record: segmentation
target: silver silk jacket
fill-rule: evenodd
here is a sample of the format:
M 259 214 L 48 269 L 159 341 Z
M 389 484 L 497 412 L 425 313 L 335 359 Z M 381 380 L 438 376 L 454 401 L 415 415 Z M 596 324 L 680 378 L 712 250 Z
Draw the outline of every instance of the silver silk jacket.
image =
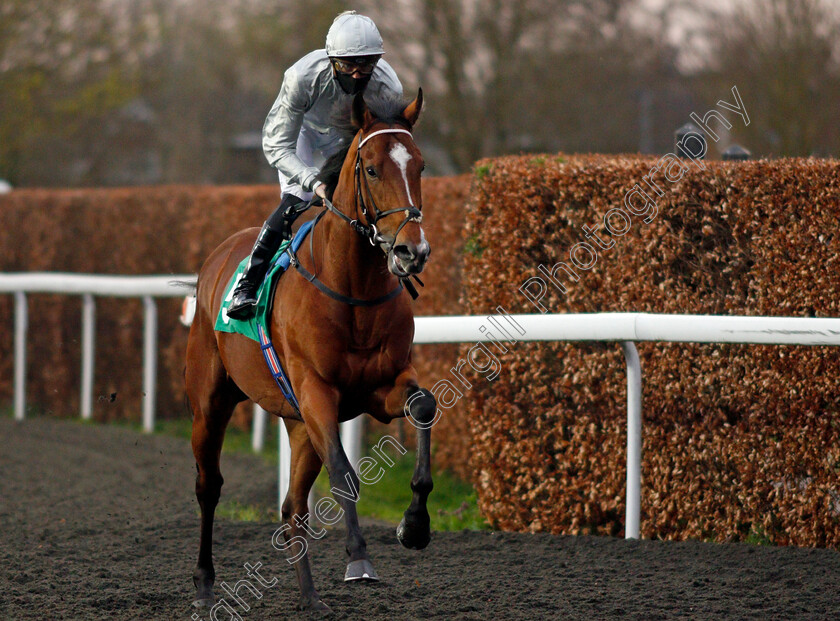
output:
M 324 49 L 320 49 L 307 54 L 286 71 L 280 91 L 264 123 L 262 138 L 263 149 L 268 162 L 286 176 L 289 183 L 298 184 L 308 191 L 312 190 L 319 169 L 304 163 L 297 153 L 297 142 L 302 133 L 313 150 L 319 151 L 326 157 L 336 152 L 356 134 L 351 122 L 351 113 L 353 96 L 345 93 L 334 78 L 331 63 Z M 402 86 L 393 68 L 380 58 L 365 91 L 366 97 L 402 97 Z

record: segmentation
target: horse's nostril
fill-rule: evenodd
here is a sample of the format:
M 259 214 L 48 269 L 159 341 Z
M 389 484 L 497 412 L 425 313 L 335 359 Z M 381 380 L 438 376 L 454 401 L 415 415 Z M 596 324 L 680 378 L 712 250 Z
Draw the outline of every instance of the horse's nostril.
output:
M 430 247 L 428 243 L 424 241 L 420 246 L 418 252 L 419 259 L 423 261 L 427 259 L 430 254 Z
M 406 245 L 399 245 L 394 247 L 393 251 L 396 256 L 403 261 L 412 261 L 416 256 L 413 250 Z

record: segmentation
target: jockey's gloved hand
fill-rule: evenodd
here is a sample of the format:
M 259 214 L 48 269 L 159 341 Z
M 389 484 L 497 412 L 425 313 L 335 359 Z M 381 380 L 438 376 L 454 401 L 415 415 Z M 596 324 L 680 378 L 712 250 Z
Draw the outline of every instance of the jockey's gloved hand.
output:
M 308 206 L 324 206 L 325 204 L 326 196 L 325 185 L 321 183 L 313 189 L 313 195 L 308 204 Z

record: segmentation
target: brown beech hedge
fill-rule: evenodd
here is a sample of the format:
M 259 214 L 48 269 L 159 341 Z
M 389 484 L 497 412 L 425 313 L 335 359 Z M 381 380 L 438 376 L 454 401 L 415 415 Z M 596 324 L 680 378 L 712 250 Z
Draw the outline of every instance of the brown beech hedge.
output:
M 277 199 L 276 187 L 244 188 L 217 188 L 194 186 L 167 187 L 81 190 L 16 190 L 0 198 L 0 272 L 47 271 L 108 274 L 176 274 L 196 272 L 206 252 L 235 229 L 260 224 L 261 216 Z M 77 296 L 29 295 L 27 403 L 31 410 L 61 416 L 78 416 L 80 381 L 81 299 Z M 138 299 L 114 299 L 97 297 L 94 419 L 101 420 L 126 419 L 138 420 L 142 398 L 142 301 Z M 188 416 L 184 401 L 183 382 L 184 354 L 187 331 L 178 321 L 182 299 L 161 299 L 158 306 L 159 336 L 158 415 L 161 419 Z M 11 319 L 13 310 L 9 296 L 0 296 L 0 371 L 0 403 L 11 401 Z
M 416 314 L 487 314 L 501 305 L 511 313 L 623 311 L 820 317 L 840 316 L 837 219 L 840 212 L 840 168 L 837 161 L 795 159 L 724 164 L 643 157 L 545 155 L 479 161 L 472 176 L 424 180 L 424 228 L 433 248 Z M 669 539 L 746 540 L 840 548 L 840 352 L 830 348 L 640 343 L 644 382 L 642 536 Z M 617 344 L 516 343 L 498 355 L 499 377 L 464 370 L 472 385 L 434 427 L 435 463 L 473 478 L 482 510 L 496 528 L 559 533 L 622 534 L 624 526 L 625 437 L 625 375 L 623 359 Z M 0 270 L 127 274 L 194 273 L 212 248 L 238 228 L 258 226 L 278 201 L 278 187 L 170 187 L 80 191 L 17 190 L 0 198 Z M 30 295 L 28 402 L 34 410 L 62 416 L 78 416 L 81 302 L 75 297 Z M 142 306 L 140 300 L 97 300 L 96 420 L 139 419 L 142 369 Z M 180 299 L 160 302 L 159 417 L 185 417 L 182 372 L 187 331 L 177 321 Z M 414 357 L 423 383 L 430 387 L 470 354 L 466 346 L 419 346 Z M 12 304 L 10 296 L 0 296 L 0 404 L 12 403 Z M 247 426 L 248 408 L 241 408 L 236 420 Z
M 840 241 L 837 224 L 840 213 L 840 163 L 834 160 L 791 159 L 737 163 L 692 162 L 644 157 L 551 155 L 510 157 L 479 162 L 465 235 L 464 300 L 468 314 L 486 314 L 501 305 L 511 312 L 637 312 L 825 317 L 840 315 Z M 640 343 L 644 385 L 642 535 L 648 538 L 770 541 L 779 544 L 840 547 L 840 351 L 827 347 L 708 345 Z M 463 399 L 474 438 L 470 460 L 482 510 L 495 527 L 511 530 L 609 534 L 623 534 L 626 441 L 625 370 L 618 344 L 517 343 L 499 357 L 501 373 L 492 383 L 477 377 Z
M 88 190 L 16 190 L 0 197 L 0 272 L 51 271 L 126 275 L 196 273 L 210 250 L 241 227 L 258 226 L 278 203 L 278 186 L 237 187 L 167 186 Z M 28 341 L 27 404 L 31 411 L 66 417 L 77 417 L 80 398 L 81 298 L 74 296 L 29 295 L 28 299 L 30 326 Z M 134 299 L 113 299 L 97 297 L 94 419 L 104 421 L 118 419 L 139 420 L 142 398 L 142 301 Z M 470 176 L 423 179 L 424 228 L 433 250 L 416 307 L 418 314 L 460 313 L 461 239 L 470 184 Z M 179 324 L 181 298 L 159 300 L 159 335 L 158 416 L 163 419 L 189 416 L 184 401 L 183 374 L 187 329 Z M 11 405 L 13 368 L 13 301 L 11 296 L 0 296 L 0 404 Z M 454 464 L 465 471 L 469 434 L 458 426 L 464 418 L 449 418 L 436 431 L 443 466 Z M 441 376 L 447 361 L 457 359 L 458 346 L 423 346 L 414 355 L 422 378 Z M 235 421 L 242 428 L 250 423 L 250 407 L 246 404 L 238 409 Z M 452 434 L 453 443 L 440 440 Z

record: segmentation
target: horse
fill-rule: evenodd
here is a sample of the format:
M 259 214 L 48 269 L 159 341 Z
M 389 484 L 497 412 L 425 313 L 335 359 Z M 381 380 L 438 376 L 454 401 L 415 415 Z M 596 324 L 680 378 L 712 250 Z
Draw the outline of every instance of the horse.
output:
M 339 154 L 338 174 L 327 185 L 328 199 L 306 243 L 292 261 L 304 277 L 286 272 L 274 289 L 269 332 L 298 403 L 294 408 L 287 402 L 265 362 L 258 343 L 242 335 L 213 330 L 227 283 L 253 244 L 259 229 L 247 229 L 233 234 L 210 254 L 199 271 L 196 289 L 196 313 L 188 337 L 185 375 L 186 393 L 193 414 L 192 443 L 197 469 L 195 492 L 201 512 L 198 560 L 193 577 L 198 608 L 215 604 L 212 544 L 214 515 L 223 482 L 219 464 L 225 430 L 236 404 L 248 398 L 284 420 L 291 446 L 290 484 L 280 512 L 285 547 L 306 540 L 309 492 L 323 465 L 327 469 L 335 502 L 333 514 L 343 512 L 346 526 L 347 580 L 377 580 L 359 525 L 355 504 L 360 481 L 340 442 L 339 423 L 366 413 L 385 423 L 406 415 L 417 431 L 416 465 L 411 481 L 412 499 L 395 534 L 408 549 L 424 549 L 431 539 L 427 499 L 433 487 L 430 458 L 430 431 L 437 409 L 433 394 L 420 386 L 410 357 L 414 331 L 411 301 L 402 287 L 417 295 L 409 278 L 421 273 L 431 249 L 422 230 L 421 172 L 425 164 L 411 134 L 423 105 L 422 89 L 415 99 L 383 113 L 359 95 L 353 100 L 351 118 L 355 134 L 345 154 Z M 306 545 L 294 562 L 300 593 L 300 610 L 330 611 L 314 586 Z

